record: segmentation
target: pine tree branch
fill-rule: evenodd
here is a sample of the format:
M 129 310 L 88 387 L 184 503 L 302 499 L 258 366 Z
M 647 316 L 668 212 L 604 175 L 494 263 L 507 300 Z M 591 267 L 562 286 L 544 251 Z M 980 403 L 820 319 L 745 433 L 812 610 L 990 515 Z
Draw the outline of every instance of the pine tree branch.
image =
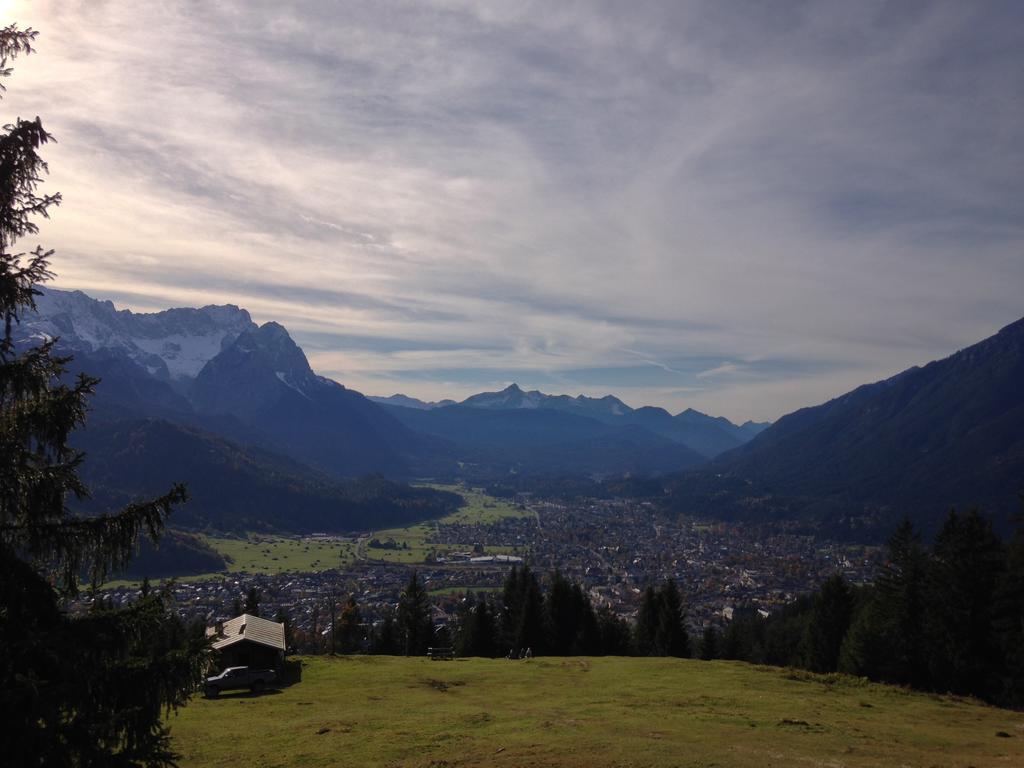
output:
M 66 596 L 77 594 L 79 575 L 87 570 L 91 583 L 98 585 L 110 574 L 124 569 L 134 553 L 138 539 L 144 532 L 155 544 L 164 530 L 166 520 L 175 505 L 188 501 L 185 485 L 177 484 L 166 494 L 156 499 L 129 505 L 118 513 L 86 518 L 68 518 L 57 521 L 28 521 L 0 525 L 0 539 L 13 548 L 24 552 L 38 561 L 51 564 L 51 568 L 59 577 L 59 589 Z

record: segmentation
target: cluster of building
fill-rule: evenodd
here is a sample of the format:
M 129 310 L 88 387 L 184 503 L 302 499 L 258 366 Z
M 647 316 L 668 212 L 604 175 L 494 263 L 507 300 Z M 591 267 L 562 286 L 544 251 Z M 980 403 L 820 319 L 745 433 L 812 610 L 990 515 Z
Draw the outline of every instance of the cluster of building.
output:
M 739 605 L 765 613 L 813 589 L 837 570 L 855 584 L 872 580 L 881 555 L 876 548 L 824 541 L 781 525 L 759 526 L 664 517 L 648 503 L 627 500 L 562 502 L 528 500 L 534 515 L 479 524 L 437 525 L 430 541 L 439 553 L 423 564 L 410 565 L 364 560 L 347 567 L 314 572 L 268 575 L 230 574 L 216 580 L 175 584 L 171 588 L 179 610 L 186 619 L 200 619 L 211 626 L 234 618 L 252 587 L 260 594 L 260 612 L 267 617 L 287 617 L 294 628 L 311 635 L 328 631 L 330 610 L 354 595 L 364 621 L 372 624 L 394 609 L 413 568 L 432 596 L 438 624 L 454 617 L 464 596 L 477 591 L 499 591 L 510 569 L 525 562 L 541 575 L 556 569 L 585 587 L 596 605 L 607 605 L 624 618 L 634 617 L 644 588 L 674 578 L 688 601 L 688 618 L 694 629 L 727 622 Z M 126 587 L 106 592 L 104 598 L 123 603 L 136 599 L 137 590 Z M 521 555 L 490 553 L 489 548 L 513 549 Z

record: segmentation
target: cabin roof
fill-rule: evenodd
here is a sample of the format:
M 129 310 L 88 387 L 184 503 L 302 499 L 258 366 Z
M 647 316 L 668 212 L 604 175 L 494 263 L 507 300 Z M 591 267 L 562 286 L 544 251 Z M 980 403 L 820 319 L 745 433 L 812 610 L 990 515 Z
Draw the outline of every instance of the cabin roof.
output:
M 209 628 L 205 631 L 208 637 L 215 636 L 219 638 L 215 640 L 212 646 L 216 651 L 244 641 L 252 642 L 282 651 L 286 651 L 284 624 L 248 614 L 243 614 L 224 623 L 220 633 L 214 628 Z

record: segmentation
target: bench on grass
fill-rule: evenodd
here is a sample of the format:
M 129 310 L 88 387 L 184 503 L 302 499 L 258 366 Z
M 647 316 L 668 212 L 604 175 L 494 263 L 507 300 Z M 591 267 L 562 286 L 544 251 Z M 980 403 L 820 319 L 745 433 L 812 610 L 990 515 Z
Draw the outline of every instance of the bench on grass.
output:
M 450 647 L 430 647 L 428 649 L 427 656 L 432 660 L 453 660 L 454 656 L 453 649 Z

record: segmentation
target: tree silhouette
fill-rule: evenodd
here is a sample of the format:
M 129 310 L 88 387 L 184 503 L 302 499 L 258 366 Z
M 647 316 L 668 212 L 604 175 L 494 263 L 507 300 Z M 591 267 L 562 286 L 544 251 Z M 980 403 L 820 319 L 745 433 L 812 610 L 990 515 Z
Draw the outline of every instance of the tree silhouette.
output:
M 343 606 L 337 628 L 338 636 L 338 643 L 343 653 L 351 653 L 359 650 L 362 646 L 361 613 L 354 595 L 350 594 Z
M 854 598 L 849 586 L 840 573 L 830 577 L 823 585 L 814 601 L 804 638 L 805 654 L 805 665 L 810 669 L 817 672 L 834 672 L 838 668 L 840 652 L 845 637 L 853 618 Z
M 166 593 L 151 593 L 128 608 L 116 609 L 100 604 L 83 616 L 71 617 L 63 610 L 64 601 L 77 594 L 83 573 L 93 585 L 126 566 L 141 535 L 157 540 L 174 505 L 185 500 L 185 489 L 178 485 L 160 498 L 89 518 L 74 515 L 67 502 L 89 495 L 77 472 L 84 457 L 68 445 L 69 435 L 84 422 L 87 400 L 98 381 L 82 375 L 71 384 L 61 383 L 70 359 L 55 354 L 55 339 L 27 349 L 15 344 L 14 331 L 24 314 L 33 310 L 38 285 L 52 278 L 49 252 L 40 247 L 24 254 L 11 250 L 18 240 L 39 231 L 35 220 L 60 202 L 60 196 L 37 193 L 47 168 L 38 151 L 52 139 L 38 118 L 29 121 L 18 119 L 0 134 L 0 315 L 4 321 L 0 344 L 0 649 L 0 753 L 8 765 L 78 766 L 83 765 L 150 766 L 171 764 L 174 757 L 161 717 L 167 709 L 180 707 L 200 684 L 207 664 L 206 641 L 181 631 L 181 622 L 168 613 Z M 31 52 L 37 32 L 12 25 L 0 30 L 0 78 L 10 74 L 9 60 Z
M 1001 670 L 993 684 L 997 697 L 1005 704 L 1020 708 L 1024 703 L 1024 527 L 1019 527 L 1007 547 L 1006 566 L 997 586 L 994 598 L 994 609 L 993 628 L 996 642 L 1002 657 Z
M 419 581 L 416 571 L 413 571 L 407 584 L 400 597 L 397 616 L 398 630 L 404 654 L 408 656 L 425 654 L 432 637 L 432 624 L 430 614 L 430 603 L 426 590 Z
M 250 615 L 256 616 L 260 616 L 260 602 L 262 596 L 260 591 L 257 587 L 253 586 L 247 590 L 243 612 Z
M 986 690 L 998 656 L 992 632 L 995 588 L 1001 580 L 1004 563 L 1003 545 L 992 529 L 991 521 L 972 510 L 965 514 L 950 513 L 935 539 L 928 589 L 930 610 L 926 618 L 926 637 L 931 685 L 939 690 L 960 693 L 981 693 Z
M 479 593 L 475 600 L 468 595 L 463 602 L 460 619 L 460 629 L 456 645 L 458 655 L 464 657 L 474 656 L 492 658 L 497 654 L 495 617 L 484 593 Z
M 502 600 L 501 631 L 504 647 L 517 654 L 528 647 L 536 654 L 547 652 L 544 628 L 544 601 L 537 578 L 527 564 L 520 569 L 513 567 L 504 585 Z

